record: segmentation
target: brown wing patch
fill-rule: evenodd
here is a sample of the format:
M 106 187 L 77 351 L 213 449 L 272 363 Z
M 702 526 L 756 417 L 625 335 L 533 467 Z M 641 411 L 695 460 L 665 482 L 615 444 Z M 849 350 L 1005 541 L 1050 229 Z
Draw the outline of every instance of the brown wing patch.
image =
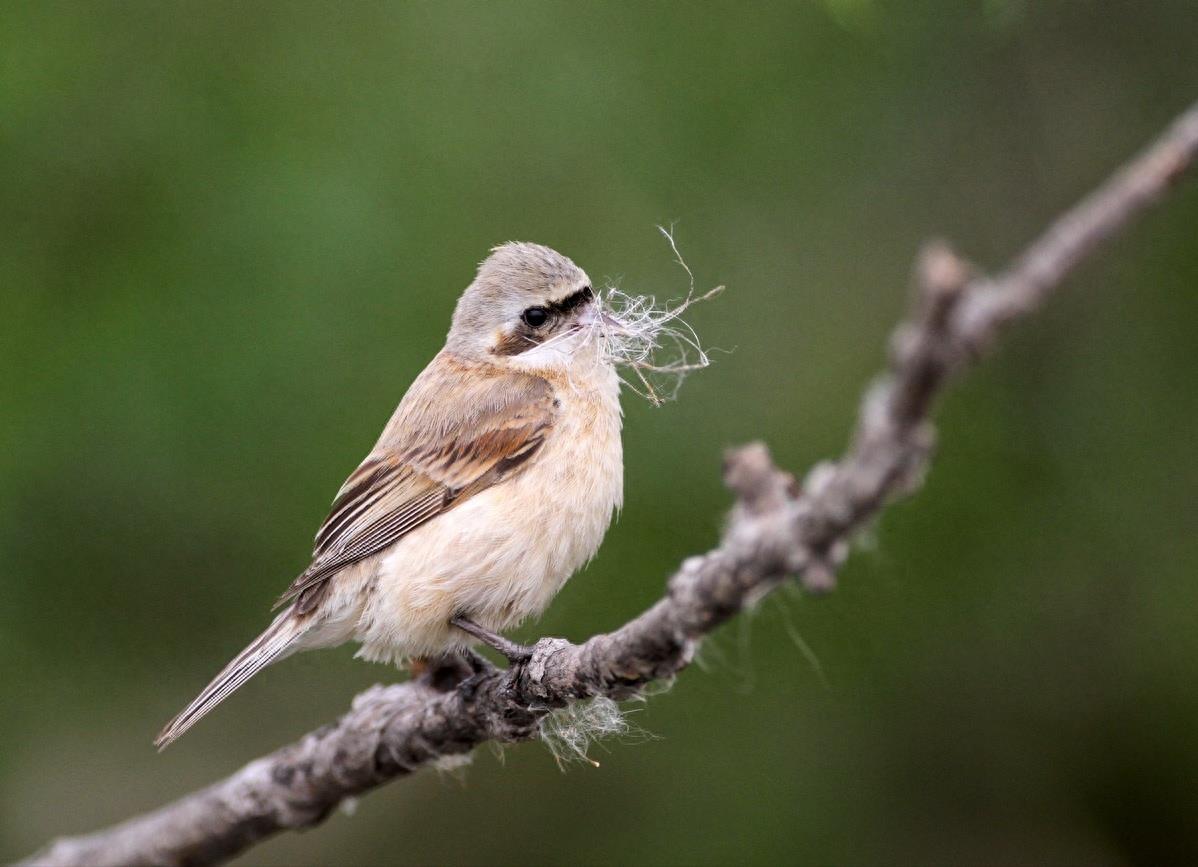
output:
M 343 536 L 349 525 L 382 497 L 404 471 L 403 465 L 393 458 L 381 457 L 370 457 L 346 480 L 332 506 L 329 513 L 315 537 L 314 556 L 319 556 L 329 551 L 330 542 Z
M 316 535 L 312 563 L 290 586 L 276 605 L 295 600 L 297 615 L 315 610 L 327 591 L 330 578 L 343 568 L 384 550 L 408 533 L 466 499 L 516 474 L 538 451 L 552 427 L 555 410 L 551 386 L 542 378 L 499 370 L 494 365 L 465 361 L 443 353 L 416 379 L 370 455 L 346 481 Z

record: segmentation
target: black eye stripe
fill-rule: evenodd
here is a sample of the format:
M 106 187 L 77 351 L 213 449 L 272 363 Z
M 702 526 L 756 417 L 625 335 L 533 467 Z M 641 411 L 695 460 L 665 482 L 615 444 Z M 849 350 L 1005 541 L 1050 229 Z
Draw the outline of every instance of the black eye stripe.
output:
M 593 292 L 590 286 L 586 286 L 559 301 L 551 303 L 551 307 L 560 312 L 570 312 L 578 306 L 593 297 Z
M 539 305 L 526 308 L 521 315 L 522 322 L 530 328 L 537 329 L 542 328 L 556 315 L 567 315 L 579 306 L 593 298 L 593 291 L 589 285 L 556 302 L 549 302 L 543 306 Z

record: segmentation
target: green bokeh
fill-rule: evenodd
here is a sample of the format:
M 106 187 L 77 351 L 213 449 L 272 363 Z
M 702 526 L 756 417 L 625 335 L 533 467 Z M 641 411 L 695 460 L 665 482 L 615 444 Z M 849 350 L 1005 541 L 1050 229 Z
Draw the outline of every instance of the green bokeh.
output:
M 727 501 L 717 475 L 723 447 L 761 437 L 796 472 L 839 452 L 893 321 L 904 306 L 918 244 L 941 234 L 985 267 L 996 267 L 1198 94 L 1198 29 L 1190 2 L 826 3 L 18 4 L 0 5 L 0 752 L 0 861 L 26 854 L 52 836 L 106 825 L 197 787 L 338 714 L 358 688 L 401 675 L 352 660 L 350 648 L 298 657 L 267 672 L 163 756 L 149 746 L 157 727 L 265 623 L 271 600 L 305 564 L 311 532 L 414 375 L 440 345 L 455 298 L 490 245 L 513 238 L 546 242 L 628 289 L 677 297 L 686 283 L 653 225 L 670 221 L 700 285 L 730 288 L 692 318 L 708 344 L 731 349 L 662 410 L 626 397 L 627 504 L 598 558 L 523 635 L 584 636 L 619 624 L 655 599 L 679 558 L 713 545 Z M 460 778 L 429 772 L 379 791 L 312 833 L 279 837 L 242 858 L 247 863 L 1159 863 L 1198 859 L 1198 457 L 1198 189 L 1192 184 L 1097 258 L 951 397 L 941 413 L 941 451 L 926 488 L 875 526 L 827 600 L 783 594 L 720 633 L 669 693 L 635 709 L 635 723 L 658 738 L 596 750 L 602 765 L 561 772 L 541 745 L 510 748 L 502 764 L 484 749 Z M 826 683 L 800 650 L 803 641 L 817 654 Z

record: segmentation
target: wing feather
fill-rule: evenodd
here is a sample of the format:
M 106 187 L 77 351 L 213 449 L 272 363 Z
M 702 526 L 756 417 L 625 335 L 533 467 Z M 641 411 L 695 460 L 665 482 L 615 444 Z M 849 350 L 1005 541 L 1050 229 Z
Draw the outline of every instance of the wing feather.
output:
M 329 579 L 345 567 L 386 549 L 411 531 L 472 496 L 516 474 L 537 453 L 553 425 L 555 409 L 551 385 L 537 376 L 500 370 L 493 365 L 465 361 L 442 352 L 414 382 L 371 453 L 344 483 L 316 535 L 312 563 L 283 594 L 277 605 L 295 600 L 297 615 L 315 609 L 327 591 Z

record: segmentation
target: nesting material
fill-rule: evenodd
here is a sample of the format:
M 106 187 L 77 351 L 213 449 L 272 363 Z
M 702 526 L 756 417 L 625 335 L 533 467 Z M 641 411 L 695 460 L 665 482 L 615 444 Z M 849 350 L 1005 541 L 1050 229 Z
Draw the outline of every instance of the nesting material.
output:
M 432 764 L 435 769 L 439 772 L 448 774 L 454 776 L 458 776 L 463 769 L 471 765 L 473 761 L 473 754 L 469 752 L 464 753 L 443 755 L 434 760 Z
M 592 744 L 613 736 L 647 735 L 629 724 L 626 715 L 614 700 L 600 696 L 583 702 L 577 702 L 555 711 L 545 718 L 541 725 L 540 736 L 563 771 L 567 762 L 584 761 L 596 767 L 600 764 L 587 754 Z
M 601 290 L 597 297 L 600 313 L 596 325 L 601 357 L 632 374 L 621 378 L 626 385 L 656 407 L 674 398 L 687 374 L 710 365 L 709 351 L 703 347 L 695 330 L 682 317 L 694 304 L 711 299 L 724 290 L 723 285 L 696 295 L 694 275 L 680 254 L 671 231 L 659 226 L 678 263 L 686 272 L 689 282 L 687 293 L 681 301 L 661 303 L 652 295 L 635 295 L 610 285 Z

